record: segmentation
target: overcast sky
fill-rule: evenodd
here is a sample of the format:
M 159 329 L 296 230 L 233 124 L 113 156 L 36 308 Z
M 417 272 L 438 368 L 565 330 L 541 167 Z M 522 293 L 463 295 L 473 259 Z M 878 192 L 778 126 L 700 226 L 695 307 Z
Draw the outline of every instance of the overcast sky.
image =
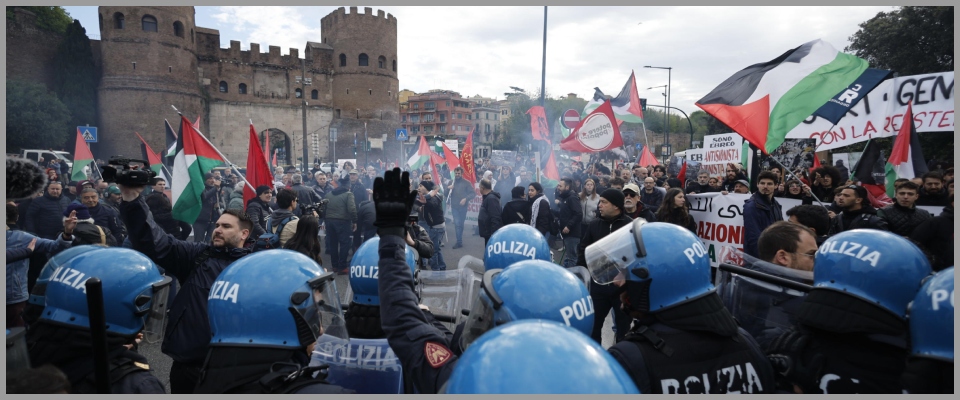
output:
M 667 70 L 645 69 L 644 65 L 672 67 L 672 105 L 689 113 L 699 109 L 693 104 L 732 74 L 752 64 L 768 61 L 788 50 L 815 39 L 823 39 L 842 52 L 861 23 L 881 12 L 895 9 L 889 6 L 803 7 L 548 7 L 546 92 L 553 97 L 574 93 L 589 100 L 596 86 L 609 95 L 617 95 L 632 70 L 636 72 L 639 97 L 649 98 L 649 104 L 663 104 L 662 89 L 646 89 L 668 84 Z M 479 95 L 503 99 L 513 85 L 533 92 L 540 86 L 544 7 L 387 7 L 376 7 L 398 18 L 398 67 L 400 88 L 421 92 L 433 89 L 451 89 L 465 96 Z M 271 45 L 279 46 L 283 55 L 292 47 L 302 50 L 307 41 L 321 41 L 320 19 L 338 7 L 269 7 L 197 6 L 196 25 L 221 31 L 221 47 L 228 48 L 230 40 L 240 40 L 242 49 L 249 49 L 249 43 L 259 43 L 263 52 Z M 91 37 L 98 38 L 97 7 L 66 6 L 67 11 L 82 23 Z

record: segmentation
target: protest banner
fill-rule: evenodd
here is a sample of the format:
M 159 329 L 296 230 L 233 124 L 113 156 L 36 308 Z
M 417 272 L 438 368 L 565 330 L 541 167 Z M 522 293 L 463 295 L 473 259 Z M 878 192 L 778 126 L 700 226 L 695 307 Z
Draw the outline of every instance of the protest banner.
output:
M 815 143 L 815 139 L 785 139 L 782 145 L 775 150 L 769 156 L 763 157 L 762 166 L 763 171 L 775 166 L 779 166 L 777 162 L 791 171 L 804 170 L 809 170 L 813 165 Z
M 685 152 L 685 156 L 687 164 L 687 175 L 688 179 L 692 179 L 696 177 L 696 175 L 701 169 L 703 165 L 703 157 L 704 149 L 700 148 L 695 149 L 687 149 Z
M 459 143 L 457 139 L 448 139 L 444 141 L 444 144 L 458 157 L 460 156 Z M 441 153 L 443 152 L 439 153 L 437 154 L 443 154 Z
M 708 135 L 704 136 L 703 160 L 701 168 L 705 169 L 714 177 L 720 177 L 724 175 L 725 171 L 725 166 L 729 163 L 739 163 L 741 160 L 741 153 L 743 145 L 743 139 L 738 133 L 727 133 L 726 134 Z
M 811 138 L 817 140 L 817 152 L 846 146 L 873 138 L 895 136 L 900 129 L 908 102 L 912 102 L 915 125 L 918 133 L 954 131 L 954 71 L 938 73 L 906 76 L 890 79 L 881 83 L 851 109 L 837 125 L 831 129 L 832 123 L 822 118 L 811 116 L 788 133 L 787 138 Z

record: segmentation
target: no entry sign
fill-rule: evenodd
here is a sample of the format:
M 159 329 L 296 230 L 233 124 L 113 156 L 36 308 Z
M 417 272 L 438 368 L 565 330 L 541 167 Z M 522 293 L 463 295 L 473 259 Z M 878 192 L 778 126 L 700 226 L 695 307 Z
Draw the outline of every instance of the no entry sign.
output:
M 568 109 L 563 113 L 562 122 L 565 127 L 569 129 L 573 129 L 579 124 L 580 120 L 580 116 L 579 112 L 573 109 Z

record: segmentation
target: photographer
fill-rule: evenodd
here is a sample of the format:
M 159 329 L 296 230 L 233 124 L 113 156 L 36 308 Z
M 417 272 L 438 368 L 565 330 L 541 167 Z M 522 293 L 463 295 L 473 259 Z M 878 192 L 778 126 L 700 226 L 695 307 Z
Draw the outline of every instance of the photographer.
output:
M 274 211 L 270 217 L 273 233 L 278 233 L 281 247 L 297 232 L 298 217 L 294 214 L 299 210 L 298 204 L 299 202 L 296 193 L 291 189 L 281 189 L 278 193 L 277 198 L 277 202 L 280 208 Z M 289 222 L 282 226 L 283 222 L 286 218 L 290 218 Z
M 433 257 L 435 249 L 427 231 L 422 227 L 418 225 L 418 212 L 414 209 L 407 218 L 410 226 L 407 230 L 405 242 L 417 251 L 420 257 L 421 270 L 426 264 L 426 260 Z
M 306 206 L 309 205 L 316 205 L 320 203 L 321 199 L 316 192 L 303 184 L 303 178 L 301 174 L 294 174 L 291 179 L 292 185 L 290 189 L 295 193 L 299 204 Z M 299 208 L 292 211 L 298 216 L 302 216 L 302 212 Z

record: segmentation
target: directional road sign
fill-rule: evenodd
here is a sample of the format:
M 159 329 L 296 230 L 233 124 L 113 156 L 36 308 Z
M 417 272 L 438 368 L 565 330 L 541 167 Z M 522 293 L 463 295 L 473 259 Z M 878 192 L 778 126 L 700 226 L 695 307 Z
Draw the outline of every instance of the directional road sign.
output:
M 573 109 L 567 109 L 563 114 L 562 121 L 565 127 L 569 129 L 574 129 L 580 122 L 580 113 Z
M 77 128 L 86 142 L 90 143 L 94 143 L 98 142 L 97 127 L 85 126 L 78 126 Z

